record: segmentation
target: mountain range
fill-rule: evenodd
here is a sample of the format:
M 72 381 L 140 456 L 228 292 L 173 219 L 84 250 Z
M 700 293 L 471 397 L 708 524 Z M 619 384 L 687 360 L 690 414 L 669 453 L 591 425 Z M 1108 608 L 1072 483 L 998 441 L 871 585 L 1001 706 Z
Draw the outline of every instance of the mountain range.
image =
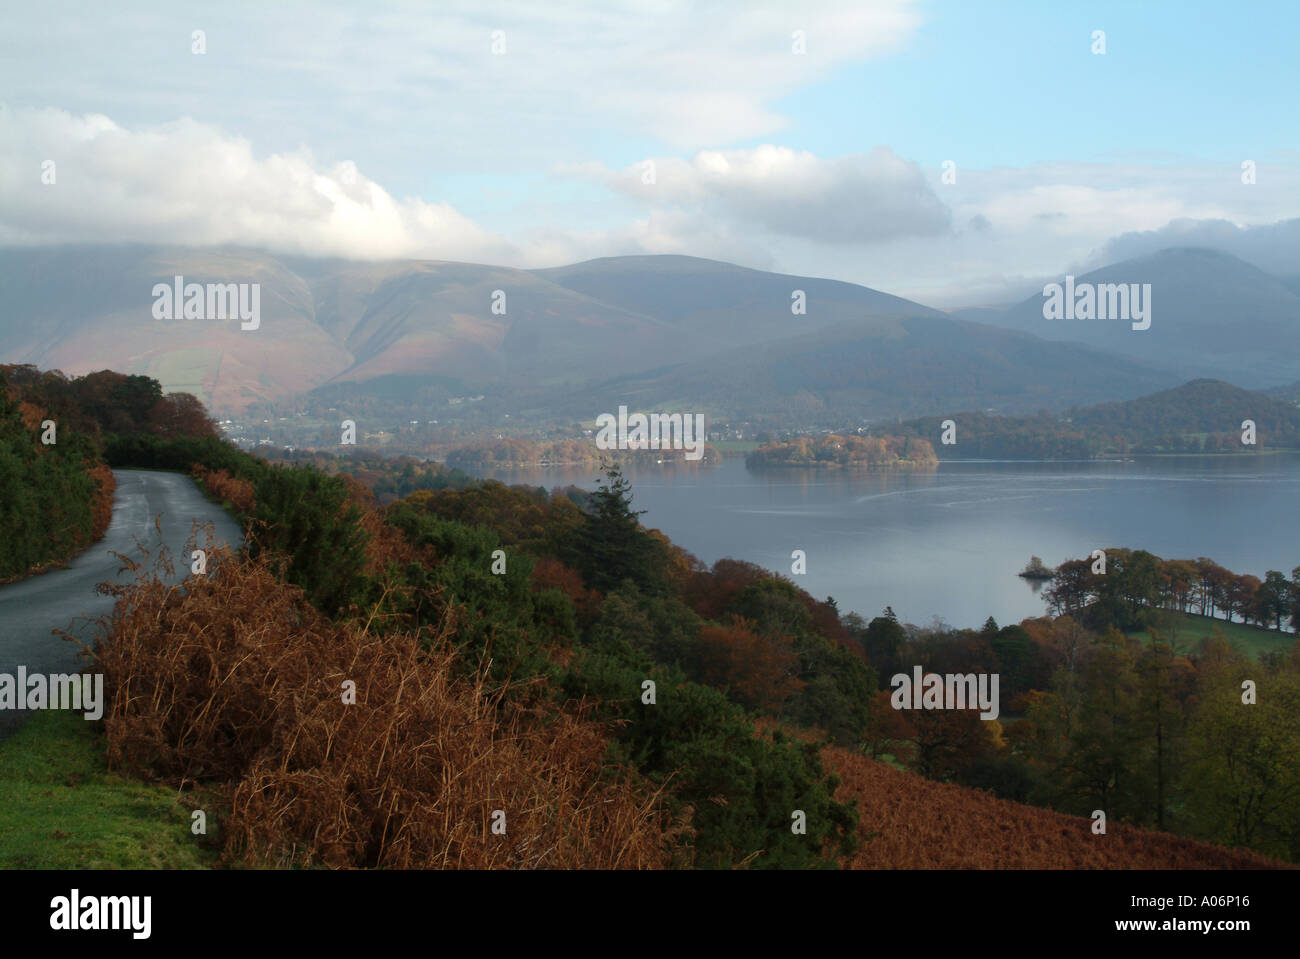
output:
M 1275 277 L 1229 254 L 1202 248 L 1169 248 L 1150 255 L 1114 263 L 1073 278 L 1073 285 L 1150 284 L 1151 316 L 1149 329 L 1134 330 L 1128 321 L 1109 319 L 1044 319 L 1044 296 L 1034 295 L 1008 309 L 981 314 L 982 321 L 1023 331 L 1049 340 L 1080 343 L 1126 357 L 1145 366 L 1175 373 L 1182 380 L 1199 377 L 1220 378 L 1251 389 L 1273 387 L 1300 379 L 1300 351 L 1295 342 L 1300 329 L 1300 286 L 1294 277 Z
M 1153 306 L 1151 329 L 1139 332 L 1114 321 L 1044 320 L 1041 296 L 1007 308 L 948 313 L 853 283 L 761 271 L 705 259 L 675 255 L 609 257 L 556 268 L 530 270 L 443 261 L 358 262 L 272 255 L 252 250 L 146 246 L 67 246 L 0 250 L 0 362 L 29 363 L 74 374 L 105 368 L 153 375 L 168 389 L 192 391 L 221 415 L 236 415 L 253 406 L 289 406 L 304 395 L 365 395 L 378 402 L 417 394 L 444 408 L 457 397 L 484 396 L 489 408 L 532 416 L 588 418 L 622 404 L 651 408 L 693 407 L 712 416 L 817 422 L 927 414 L 942 407 L 1028 412 L 1134 398 L 1202 375 L 1256 388 L 1300 381 L 1300 352 L 1292 348 L 1292 331 L 1300 328 L 1300 298 L 1293 286 L 1224 253 L 1177 248 L 1099 269 L 1076 281 L 1151 283 Z M 259 283 L 261 317 L 256 330 L 242 330 L 238 319 L 155 320 L 153 288 L 178 276 L 193 284 Z

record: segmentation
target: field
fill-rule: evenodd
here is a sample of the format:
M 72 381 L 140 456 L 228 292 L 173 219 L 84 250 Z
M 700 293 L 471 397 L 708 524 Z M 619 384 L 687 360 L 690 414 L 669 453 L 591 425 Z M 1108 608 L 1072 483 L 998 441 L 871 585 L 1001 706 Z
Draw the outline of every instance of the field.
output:
M 36 712 L 16 734 L 0 746 L 0 869 L 156 869 L 210 868 L 218 857 L 190 832 L 190 809 L 178 801 L 176 790 L 107 771 L 104 755 L 104 740 L 78 712 L 53 710 Z M 209 834 L 215 833 L 215 815 L 209 813 Z
M 1296 634 L 1265 629 L 1255 626 L 1197 615 L 1165 610 L 1152 611 L 1157 618 L 1156 628 L 1181 651 L 1191 651 L 1201 639 L 1210 636 L 1217 628 L 1228 641 L 1253 657 L 1272 651 L 1289 649 L 1296 641 Z M 1145 642 L 1149 639 L 1149 634 L 1145 630 L 1129 634 Z
M 214 371 L 220 360 L 220 352 L 205 348 L 180 349 L 165 353 L 151 361 L 148 367 L 148 374 L 167 384 L 167 391 L 183 391 L 191 393 L 206 403 L 211 400 L 204 383 Z

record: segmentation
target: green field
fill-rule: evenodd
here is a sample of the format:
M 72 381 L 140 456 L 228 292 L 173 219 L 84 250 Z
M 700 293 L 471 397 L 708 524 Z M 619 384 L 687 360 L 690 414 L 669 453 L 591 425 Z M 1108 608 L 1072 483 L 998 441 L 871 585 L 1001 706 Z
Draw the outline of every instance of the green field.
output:
M 1253 657 L 1272 651 L 1289 649 L 1298 638 L 1295 633 L 1265 629 L 1255 626 L 1197 615 L 1166 610 L 1151 610 L 1150 614 L 1154 615 L 1153 625 L 1165 638 L 1170 640 L 1180 652 L 1190 651 L 1202 638 L 1210 636 L 1217 628 L 1228 641 Z M 1144 641 L 1149 640 L 1149 633 L 1145 630 L 1129 634 Z
M 191 393 L 205 403 L 211 402 L 204 386 L 205 379 L 219 364 L 221 354 L 207 348 L 174 349 L 151 361 L 146 372 L 161 382 L 166 392 L 182 391 Z
M 0 869 L 188 869 L 213 867 L 218 856 L 203 843 L 216 835 L 216 814 L 208 809 L 208 837 L 194 837 L 190 829 L 190 808 L 174 789 L 110 772 L 105 765 L 103 740 L 78 711 L 51 710 L 34 712 L 23 728 L 0 746 Z

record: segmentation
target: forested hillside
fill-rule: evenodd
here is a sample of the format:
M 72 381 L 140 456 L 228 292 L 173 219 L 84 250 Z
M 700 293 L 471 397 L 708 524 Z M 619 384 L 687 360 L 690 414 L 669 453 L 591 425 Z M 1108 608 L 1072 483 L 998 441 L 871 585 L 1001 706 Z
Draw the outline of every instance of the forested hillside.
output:
M 614 781 L 644 784 L 660 863 L 707 865 L 863 864 L 855 821 L 881 799 L 871 790 L 893 788 L 873 773 L 856 794 L 839 788 L 818 759 L 818 742 L 888 760 L 930 780 L 960 784 L 1083 817 L 1102 807 L 1115 824 L 1143 825 L 1291 860 L 1298 854 L 1289 794 L 1296 784 L 1285 757 L 1300 746 L 1300 728 L 1284 708 L 1300 668 L 1293 657 L 1277 655 L 1255 666 L 1221 641 L 1175 652 L 1154 630 L 1147 642 L 1094 632 L 1067 616 L 981 630 L 916 631 L 885 615 L 870 621 L 840 611 L 755 565 L 729 559 L 705 566 L 635 520 L 626 483 L 615 471 L 595 494 L 509 487 L 490 481 L 455 489 L 420 490 L 382 510 L 371 505 L 369 491 L 342 477 L 272 467 L 216 444 L 147 440 L 130 455 L 151 466 L 204 458 L 214 465 L 200 471 L 211 489 L 266 526 L 259 555 L 287 555 L 283 569 L 356 643 L 378 631 L 419 637 L 423 649 L 447 649 L 446 670 L 490 684 L 537 716 L 559 716 L 579 702 L 607 744 L 603 766 Z M 915 664 L 939 673 L 999 672 L 1004 715 L 991 723 L 965 711 L 901 713 L 889 707 L 888 677 Z M 1129 831 L 1121 848 L 1078 860 L 1077 865 L 1264 863 Z M 1235 721 L 1228 695 L 1246 668 L 1269 697 L 1269 708 Z M 1249 775 L 1226 775 L 1212 759 L 1227 743 L 1219 730 L 1230 719 L 1233 747 L 1249 758 Z M 310 816 L 275 841 L 326 856 L 308 837 L 320 824 Z M 408 862 L 380 842 L 347 862 Z M 789 816 L 804 810 L 815 844 L 791 833 Z M 196 615 L 202 623 L 227 605 L 218 591 Z M 1052 830 L 1048 818 L 1029 816 L 1028 835 Z M 976 845 L 987 866 L 1007 865 L 1005 858 Z M 918 823 L 948 814 L 929 808 L 914 811 Z M 312 775 L 344 776 L 344 770 L 314 766 Z M 931 861 L 920 846 L 912 866 Z M 599 845 L 574 833 L 567 842 Z M 809 743 L 787 733 L 810 731 Z
M 1076 426 L 1126 438 L 1133 446 L 1177 449 L 1180 444 L 1189 448 L 1224 449 L 1241 448 L 1242 421 L 1249 420 L 1255 424 L 1257 448 L 1300 448 L 1300 408 L 1291 403 L 1216 380 L 1198 379 L 1176 388 L 1125 402 L 1105 403 L 1071 411 L 1067 414 Z
M 1104 453 L 1166 453 L 1233 452 L 1300 448 L 1300 407 L 1265 393 L 1249 391 L 1218 380 L 1202 379 L 1133 400 L 1077 407 L 1058 415 L 1043 411 L 1031 416 L 1009 416 L 980 411 L 957 411 L 872 428 L 873 435 L 894 434 L 937 441 L 948 419 L 955 424 L 954 443 L 938 447 L 944 457 L 963 458 L 1070 459 L 1091 458 Z M 1252 442 L 1243 441 L 1246 420 L 1254 424 Z
M 113 756 L 126 765 L 169 777 L 192 764 L 233 776 L 232 816 L 254 815 L 241 798 L 274 769 L 293 769 L 322 783 L 325 794 L 298 797 L 299 817 L 249 820 L 229 835 L 228 857 L 277 856 L 294 847 L 305 860 L 354 865 L 399 864 L 449 865 L 436 832 L 415 848 L 392 845 L 421 833 L 420 808 L 455 799 L 420 779 L 414 749 L 446 727 L 414 703 L 401 722 L 417 724 L 390 755 L 394 768 L 408 770 L 409 826 L 371 833 L 367 810 L 390 807 L 389 783 L 363 784 L 359 808 L 336 809 L 326 797 L 348 780 L 355 760 L 342 752 L 308 758 L 280 753 L 301 723 L 317 723 L 338 685 L 315 684 L 306 677 L 340 674 L 321 663 L 271 686 L 253 661 L 238 663 L 220 688 L 191 682 L 209 671 L 169 656 L 177 638 L 199 628 L 204 642 L 248 644 L 251 629 L 268 655 L 317 656 L 308 635 L 328 635 L 343 657 L 380 655 L 384 664 L 357 700 L 387 710 L 403 676 L 423 689 L 431 682 L 490 723 L 481 746 L 511 781 L 555 779 L 583 792 L 600 780 L 638 784 L 635 801 L 655 825 L 652 862 L 703 866 L 832 864 L 853 846 L 856 813 L 833 798 L 836 781 L 825 773 L 813 747 L 754 730 L 753 710 L 824 728 L 839 742 L 853 743 L 866 727 L 875 675 L 830 608 L 775 577 L 714 575 L 635 518 L 626 484 L 616 472 L 585 501 L 486 482 L 464 490 L 420 491 L 381 510 L 352 478 L 266 463 L 213 439 L 115 438 L 106 451 L 113 464 L 172 469 L 196 463 L 195 475 L 250 524 L 250 559 L 191 590 L 179 607 L 163 612 L 164 593 L 148 587 L 125 597 L 100 656 L 122 660 L 105 726 Z M 534 756 L 526 770 L 520 740 L 537 741 L 574 722 L 605 745 L 582 754 L 600 759 L 595 767 L 556 768 L 571 759 L 561 747 Z M 184 717 L 201 714 L 216 728 L 248 727 L 248 745 L 217 762 L 223 740 L 181 741 Z M 578 826 L 544 864 L 563 863 L 612 827 L 600 818 Z M 243 597 L 255 595 L 258 607 L 284 607 L 306 632 L 259 629 Z M 370 741 L 372 710 L 354 710 L 340 741 Z M 791 833 L 795 809 L 807 814 L 807 833 Z M 155 693 L 125 697 L 125 677 Z M 201 655 L 216 668 L 227 653 L 220 645 Z M 336 828 L 361 838 L 341 845 L 328 839 Z M 485 864 L 528 864 L 508 857 Z
M 1100 808 L 1109 821 L 1154 829 L 1225 846 L 1249 848 L 1274 858 L 1300 862 L 1300 645 L 1293 641 L 1283 649 L 1254 656 L 1216 634 L 1194 641 L 1176 641 L 1153 611 L 1143 634 L 1127 635 L 1103 622 L 1096 631 L 1074 616 L 1045 617 L 1003 627 L 990 620 L 982 629 L 904 628 L 888 610 L 868 623 L 849 615 L 844 622 L 862 643 L 879 676 L 888 677 L 920 665 L 927 674 L 999 674 L 1002 714 L 987 722 L 968 710 L 889 710 L 890 689 L 882 682 L 864 750 L 935 780 L 989 790 L 999 797 L 1086 818 Z M 1116 589 L 1125 591 L 1134 579 L 1120 574 L 1121 550 L 1114 550 Z
M 146 380 L 101 377 L 91 383 L 40 376 L 49 403 L 100 441 L 109 465 L 187 470 L 247 526 L 244 555 L 217 552 L 177 595 L 149 572 L 163 557 L 139 557 L 138 585 L 115 587 L 119 601 L 96 646 L 108 697 L 102 728 L 112 766 L 215 795 L 216 843 L 226 864 L 379 867 L 826 867 L 869 864 L 878 830 L 863 824 L 894 785 L 841 757 L 870 755 L 933 781 L 959 784 L 1083 817 L 1101 807 L 1115 824 L 1152 827 L 1293 860 L 1300 854 L 1291 802 L 1300 736 L 1293 705 L 1300 665 L 1292 654 L 1250 663 L 1220 641 L 1174 650 L 1153 628 L 1148 641 L 1092 632 L 1068 616 L 976 630 L 918 631 L 885 614 L 868 622 L 751 563 L 728 559 L 707 566 L 640 522 L 627 481 L 612 466 L 595 492 L 539 489 L 460 479 L 437 468 L 357 458 L 372 485 L 311 466 L 267 463 L 211 435 L 182 435 Z M 968 710 L 902 713 L 889 705 L 889 677 L 918 663 L 927 671 L 1001 673 L 1003 716 L 987 722 Z M 1079 865 L 1210 864 L 1214 850 L 1180 854 L 1168 841 L 1126 831 L 1124 849 Z M 914 810 L 926 828 L 986 829 L 973 805 L 965 827 L 947 802 Z M 1231 698 L 1243 674 L 1256 679 L 1265 708 L 1239 716 Z M 91 415 L 70 400 L 95 385 L 113 384 L 107 406 Z M 887 864 L 922 866 L 937 860 L 921 846 L 910 862 L 878 845 Z M 383 485 L 412 493 L 381 507 L 372 488 Z M 1055 827 L 1031 816 L 1020 825 L 1044 842 Z M 1225 748 L 1243 761 L 1229 771 L 1214 763 Z M 857 779 L 845 784 L 824 764 L 827 756 Z M 1265 862 L 1224 854 L 1223 865 Z M 185 426 L 203 433 L 201 409 Z

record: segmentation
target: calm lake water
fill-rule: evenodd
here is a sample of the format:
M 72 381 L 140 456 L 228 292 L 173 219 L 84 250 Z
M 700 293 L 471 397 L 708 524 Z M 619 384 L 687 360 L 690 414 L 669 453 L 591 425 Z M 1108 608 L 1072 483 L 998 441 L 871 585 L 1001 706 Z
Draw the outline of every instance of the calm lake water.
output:
M 648 510 L 641 519 L 708 563 L 723 557 L 744 559 L 789 576 L 795 548 L 807 554 L 807 574 L 791 578 L 818 598 L 833 596 L 842 612 L 856 610 L 869 619 L 890 604 L 902 621 L 928 625 L 937 617 L 951 626 L 979 626 L 990 614 L 1002 625 L 1047 611 L 1036 587 L 1015 575 L 1034 554 L 1051 566 L 1108 545 L 1143 548 L 1166 558 L 1208 556 L 1235 572 L 1261 576 L 1271 568 L 1287 573 L 1300 562 L 1300 453 L 1248 457 L 1138 457 L 1129 462 L 945 462 L 933 473 L 831 473 L 810 470 L 748 471 L 742 459 L 728 459 L 716 468 L 672 467 L 629 472 L 636 508 Z M 504 481 L 551 487 L 570 484 L 594 489 L 597 469 L 549 469 L 496 474 Z

